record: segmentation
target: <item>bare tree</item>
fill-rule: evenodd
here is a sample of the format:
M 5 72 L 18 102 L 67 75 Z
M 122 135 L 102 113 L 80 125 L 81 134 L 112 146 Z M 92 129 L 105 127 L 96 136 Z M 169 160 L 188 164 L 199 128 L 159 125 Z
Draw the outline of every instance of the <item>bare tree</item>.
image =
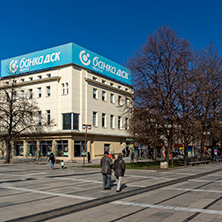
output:
M 6 149 L 6 163 L 10 163 L 11 149 L 12 142 L 19 138 L 24 137 L 36 135 L 40 135 L 51 125 L 46 122 L 44 117 L 42 115 L 37 103 L 36 104 L 35 100 L 30 98 L 25 91 L 21 91 L 20 85 L 15 82 L 17 81 L 15 77 L 11 77 L 10 79 L 1 79 L 0 92 L 0 134 L 1 140 L 5 141 Z
M 180 104 L 177 95 L 178 84 L 181 77 L 190 65 L 190 62 L 192 58 L 192 49 L 190 43 L 186 40 L 179 37 L 173 30 L 166 26 L 162 26 L 155 33 L 148 37 L 146 44 L 141 49 L 135 53 L 135 57 L 131 57 L 128 63 L 128 67 L 132 70 L 135 89 L 135 104 L 136 106 L 156 115 L 156 123 L 167 139 L 168 143 L 167 161 L 169 159 L 169 151 L 172 149 L 173 127 L 176 123 Z

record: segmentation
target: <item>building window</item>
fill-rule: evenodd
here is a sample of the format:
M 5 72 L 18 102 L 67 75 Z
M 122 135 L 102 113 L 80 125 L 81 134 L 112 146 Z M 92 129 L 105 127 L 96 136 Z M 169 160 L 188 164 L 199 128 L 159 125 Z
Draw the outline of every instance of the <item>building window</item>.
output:
M 66 84 L 62 83 L 62 95 L 65 95 L 65 85 Z
M 69 92 L 68 82 L 67 84 L 66 82 L 66 94 L 70 93 Z
M 126 116 L 125 121 L 125 128 L 127 131 L 128 127 L 128 118 Z
M 78 130 L 79 128 L 79 114 L 73 113 L 65 113 L 67 114 L 63 114 L 63 130 Z
M 51 89 L 50 86 L 46 86 L 46 96 L 49 97 L 51 93 Z
M 114 104 L 114 94 L 111 93 L 110 96 L 110 102 Z
M 75 140 L 74 143 L 74 157 L 80 157 L 84 156 L 84 146 L 85 142 L 83 141 L 79 141 Z M 87 146 L 85 150 L 86 152 L 87 150 Z M 86 153 L 85 154 L 86 156 Z
M 31 89 L 29 89 L 29 99 L 32 99 L 33 97 L 33 90 Z
M 118 96 L 118 105 L 121 105 L 121 96 Z
M 47 116 L 47 124 L 50 125 L 51 119 L 50 114 L 50 110 L 46 110 Z
M 59 141 L 56 141 L 56 156 L 61 157 L 68 157 L 68 140 L 63 140 Z
M 25 79 L 23 78 L 22 77 L 21 82 L 25 82 Z
M 110 83 L 110 86 L 114 86 L 114 84 L 112 83 Z
M 40 141 L 40 156 L 50 156 L 50 155 L 52 151 L 52 141 Z
M 42 76 L 40 75 L 37 77 L 40 79 L 42 79 Z
M 21 97 L 23 100 L 25 96 L 24 91 L 25 90 L 21 90 Z
M 104 153 L 106 150 L 110 151 L 110 144 L 104 144 Z
M 97 78 L 95 77 L 93 77 L 93 80 L 97 80 Z
M 16 101 L 16 94 L 17 94 L 15 90 L 13 93 L 13 101 Z
M 110 128 L 112 128 L 113 130 L 114 126 L 114 115 L 110 115 Z
M 127 107 L 130 105 L 130 100 L 127 98 L 126 97 L 125 103 Z
M 97 121 L 97 112 L 93 112 L 93 126 L 98 126 Z
M 118 85 L 118 88 L 121 89 L 121 86 Z
M 27 156 L 36 156 L 37 154 L 37 142 L 35 141 L 30 141 L 28 142 L 27 143 Z
M 118 116 L 118 129 L 121 129 L 121 116 Z
M 106 127 L 106 114 L 104 113 L 102 113 L 102 127 Z
M 50 72 L 48 75 L 47 73 L 47 77 L 51 77 L 51 76 Z
M 14 155 L 17 156 L 23 156 L 24 152 L 23 145 L 23 141 L 18 141 L 14 142 Z
M 41 88 L 38 88 L 38 98 L 41 98 L 42 93 L 41 92 Z
M 94 88 L 93 89 L 93 97 L 94 99 L 98 99 L 98 90 Z
M 106 92 L 104 91 L 102 91 L 102 101 L 106 101 Z
M 32 81 L 33 79 L 33 77 L 30 77 L 29 80 Z
M 104 80 L 102 80 L 102 83 L 105 84 L 107 82 Z
M 41 125 L 41 111 L 38 111 L 38 125 Z
M 33 113 L 31 111 L 30 116 L 30 125 L 34 124 L 33 123 Z

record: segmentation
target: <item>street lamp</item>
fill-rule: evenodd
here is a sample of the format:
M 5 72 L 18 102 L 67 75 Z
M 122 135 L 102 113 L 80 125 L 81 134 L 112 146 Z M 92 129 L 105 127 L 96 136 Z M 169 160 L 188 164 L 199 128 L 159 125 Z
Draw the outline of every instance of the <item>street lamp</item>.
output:
M 85 129 L 85 137 L 84 150 L 83 164 L 84 167 L 85 163 L 85 153 L 86 147 L 87 133 L 87 129 L 90 130 L 92 129 L 90 128 L 92 128 L 90 124 L 83 124 L 82 127 L 82 129 Z

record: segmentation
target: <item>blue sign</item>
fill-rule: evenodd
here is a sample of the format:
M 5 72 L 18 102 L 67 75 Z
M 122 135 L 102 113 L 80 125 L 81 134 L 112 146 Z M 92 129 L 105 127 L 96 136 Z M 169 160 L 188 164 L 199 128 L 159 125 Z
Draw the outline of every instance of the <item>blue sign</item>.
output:
M 64 45 L 40 51 L 4 60 L 1 63 L 1 77 L 36 71 L 39 70 L 51 68 L 63 65 L 72 63 L 99 73 L 125 83 L 131 84 L 131 76 L 129 71 L 126 67 L 122 66 L 88 50 L 73 43 L 68 44 Z

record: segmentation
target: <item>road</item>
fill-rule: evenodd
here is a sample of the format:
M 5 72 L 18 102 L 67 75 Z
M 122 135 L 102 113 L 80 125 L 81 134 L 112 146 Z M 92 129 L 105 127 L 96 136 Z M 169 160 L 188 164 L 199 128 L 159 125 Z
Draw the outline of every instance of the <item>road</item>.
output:
M 183 167 L 171 170 L 158 170 L 154 171 L 140 170 L 127 170 L 124 179 L 123 190 L 119 193 L 115 193 L 116 183 L 114 176 L 112 176 L 113 186 L 111 190 L 102 190 L 102 177 L 99 169 L 95 168 L 85 168 L 69 165 L 65 171 L 56 166 L 56 169 L 51 171 L 48 165 L 36 165 L 32 163 L 24 164 L 0 164 L 0 221 L 48 221 L 52 222 L 69 221 L 79 221 L 83 222 L 92 221 L 100 222 L 113 221 L 147 221 L 160 222 L 201 221 L 222 221 L 222 163 L 216 163 L 205 165 Z

